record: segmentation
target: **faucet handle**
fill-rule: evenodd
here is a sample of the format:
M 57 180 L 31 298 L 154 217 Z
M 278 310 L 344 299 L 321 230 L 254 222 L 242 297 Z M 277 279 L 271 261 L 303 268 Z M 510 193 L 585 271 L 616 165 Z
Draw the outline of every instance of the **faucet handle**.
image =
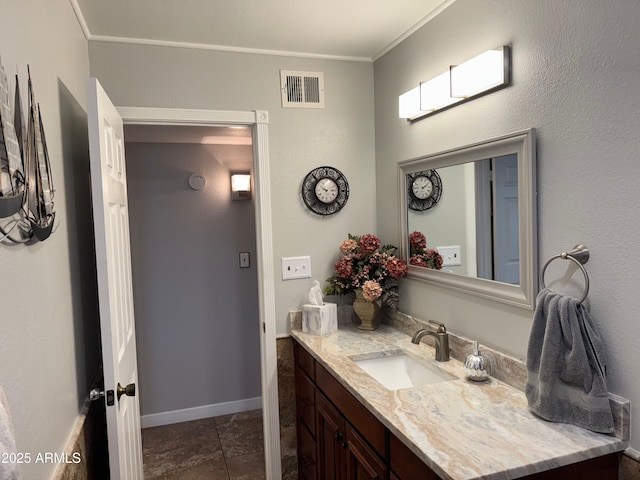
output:
M 438 325 L 438 328 L 436 333 L 447 333 L 446 327 L 443 323 L 433 320 L 429 320 L 429 323 L 436 325 Z

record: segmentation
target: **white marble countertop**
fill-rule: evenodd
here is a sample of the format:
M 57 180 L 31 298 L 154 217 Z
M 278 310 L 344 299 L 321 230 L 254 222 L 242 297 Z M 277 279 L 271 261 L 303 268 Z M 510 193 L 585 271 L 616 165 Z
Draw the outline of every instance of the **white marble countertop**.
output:
M 326 368 L 394 434 L 443 479 L 459 480 L 468 479 L 513 479 L 611 453 L 624 450 L 629 443 L 615 437 L 592 432 L 572 425 L 548 422 L 536 417 L 529 411 L 524 393 L 494 378 L 480 384 L 464 380 L 462 363 L 454 359 L 447 362 L 433 362 L 434 349 L 423 343 L 414 346 L 406 333 L 384 325 L 374 332 L 360 331 L 353 326 L 341 326 L 337 332 L 325 337 L 306 334 L 299 330 L 292 330 L 292 336 L 322 365 Z M 381 385 L 356 365 L 350 356 L 400 349 L 411 355 L 421 357 L 455 376 L 455 380 L 391 391 Z

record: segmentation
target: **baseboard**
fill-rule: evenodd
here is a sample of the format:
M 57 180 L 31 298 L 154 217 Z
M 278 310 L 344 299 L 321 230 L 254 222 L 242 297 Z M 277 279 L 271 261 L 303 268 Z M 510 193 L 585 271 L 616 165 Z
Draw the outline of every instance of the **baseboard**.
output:
M 640 451 L 637 450 L 633 448 L 629 447 L 624 452 L 625 455 L 630 458 L 637 462 L 640 462 Z
M 146 428 L 171 424 L 230 414 L 257 409 L 262 407 L 262 397 L 255 397 L 231 402 L 227 402 L 184 409 L 145 415 L 141 416 L 141 427 Z

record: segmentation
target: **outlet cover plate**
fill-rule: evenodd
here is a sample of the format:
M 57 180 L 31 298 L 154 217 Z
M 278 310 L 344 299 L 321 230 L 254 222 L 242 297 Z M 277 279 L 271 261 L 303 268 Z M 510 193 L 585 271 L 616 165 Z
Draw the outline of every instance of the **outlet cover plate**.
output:
M 443 267 L 450 266 L 457 266 L 461 265 L 461 248 L 458 244 L 454 246 L 442 246 L 436 247 L 437 250 L 443 258 Z

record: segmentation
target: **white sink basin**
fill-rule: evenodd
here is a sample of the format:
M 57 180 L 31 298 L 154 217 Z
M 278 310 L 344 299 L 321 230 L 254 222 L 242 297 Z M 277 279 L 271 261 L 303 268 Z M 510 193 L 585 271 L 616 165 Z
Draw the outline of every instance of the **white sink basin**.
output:
M 456 379 L 457 378 L 433 365 L 418 360 L 400 351 L 397 355 L 363 359 L 351 358 L 357 365 L 386 388 L 390 390 L 394 390 L 413 387 L 447 381 Z

